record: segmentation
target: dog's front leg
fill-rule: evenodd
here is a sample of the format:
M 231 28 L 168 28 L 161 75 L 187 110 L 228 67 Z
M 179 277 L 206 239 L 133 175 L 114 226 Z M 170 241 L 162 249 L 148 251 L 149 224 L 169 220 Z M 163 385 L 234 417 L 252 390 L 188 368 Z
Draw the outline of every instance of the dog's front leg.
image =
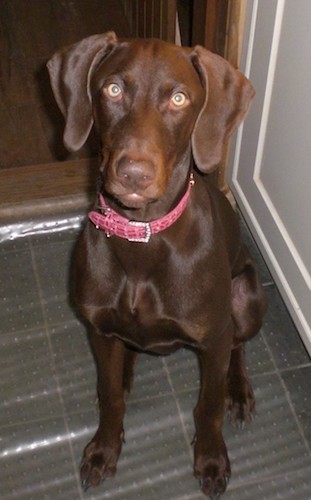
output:
M 124 377 L 128 369 L 124 365 L 129 363 L 127 349 L 121 341 L 112 337 L 108 338 L 103 336 L 95 330 L 91 330 L 89 336 L 97 366 L 98 376 L 98 391 L 100 418 L 97 431 L 92 439 L 85 449 L 80 470 L 81 481 L 84 490 L 97 486 L 106 478 L 114 476 L 118 459 L 121 451 L 123 438 L 123 420 L 125 409 L 124 393 L 128 388 L 124 386 Z
M 230 475 L 230 465 L 224 440 L 222 434 L 222 426 L 224 417 L 225 409 L 226 379 L 230 358 L 232 336 L 229 332 L 225 332 L 214 344 L 213 348 L 200 351 L 199 355 L 201 371 L 201 389 L 198 403 L 194 411 L 194 416 L 196 433 L 194 443 L 194 475 L 200 482 L 201 488 L 204 494 L 213 498 L 218 498 L 220 494 L 225 491 Z

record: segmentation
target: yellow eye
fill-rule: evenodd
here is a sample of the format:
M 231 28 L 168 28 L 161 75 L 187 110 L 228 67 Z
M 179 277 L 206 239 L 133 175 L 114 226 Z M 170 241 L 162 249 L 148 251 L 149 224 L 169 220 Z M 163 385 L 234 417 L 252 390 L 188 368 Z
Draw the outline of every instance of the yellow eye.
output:
M 187 101 L 187 99 L 186 95 L 182 92 L 178 92 L 172 96 L 171 99 L 171 103 L 172 103 L 174 107 L 181 107 L 185 105 Z
M 105 89 L 109 97 L 116 98 L 120 97 L 122 95 L 122 91 L 121 87 L 118 84 L 114 83 L 110 83 Z

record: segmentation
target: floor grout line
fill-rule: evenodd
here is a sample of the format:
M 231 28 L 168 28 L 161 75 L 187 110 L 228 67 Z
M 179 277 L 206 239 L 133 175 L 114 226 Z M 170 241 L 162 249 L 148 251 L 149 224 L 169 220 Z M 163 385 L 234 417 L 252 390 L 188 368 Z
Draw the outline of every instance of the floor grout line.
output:
M 178 414 L 180 421 L 184 437 L 187 445 L 188 451 L 192 461 L 193 461 L 193 449 L 192 444 L 189 437 L 184 421 L 181 408 L 178 400 L 176 396 L 176 392 L 174 388 L 174 386 L 165 358 L 162 359 L 162 360 L 165 372 L 166 372 L 167 378 L 172 391 L 172 393 L 177 408 Z M 193 392 L 194 388 L 192 388 Z M 190 392 L 189 390 L 186 392 Z
M 47 317 L 44 298 L 41 285 L 40 277 L 37 265 L 35 253 L 32 243 L 29 237 L 29 243 L 31 259 L 33 269 L 38 291 L 40 302 L 43 318 L 43 326 L 47 337 L 51 361 L 53 368 L 59 400 L 63 409 L 63 413 L 62 418 L 63 418 L 66 431 L 68 438 L 68 444 L 70 451 L 73 467 L 77 484 L 77 490 L 79 493 L 80 500 L 83 500 L 83 496 L 81 492 L 80 479 L 79 473 L 77 468 L 76 463 L 72 442 L 70 429 L 69 429 L 66 416 L 64 400 L 62 393 L 61 386 L 56 365 L 54 359 L 54 353 L 49 329 L 49 325 Z

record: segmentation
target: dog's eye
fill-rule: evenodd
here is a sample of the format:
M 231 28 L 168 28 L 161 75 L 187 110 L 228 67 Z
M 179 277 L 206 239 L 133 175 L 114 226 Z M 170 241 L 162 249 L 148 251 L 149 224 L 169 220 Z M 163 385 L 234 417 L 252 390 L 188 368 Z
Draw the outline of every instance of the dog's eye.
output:
M 116 99 L 120 98 L 122 95 L 122 91 L 121 87 L 117 84 L 115 83 L 111 83 L 104 89 L 106 94 L 111 98 Z
M 171 97 L 170 104 L 175 108 L 180 108 L 184 106 L 187 102 L 188 100 L 186 95 L 182 92 L 177 92 Z

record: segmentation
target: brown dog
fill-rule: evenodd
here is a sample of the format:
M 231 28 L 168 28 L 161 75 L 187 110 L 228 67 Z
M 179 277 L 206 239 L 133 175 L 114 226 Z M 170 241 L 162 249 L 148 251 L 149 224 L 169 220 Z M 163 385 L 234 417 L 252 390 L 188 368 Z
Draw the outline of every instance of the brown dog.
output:
M 202 382 L 199 401 L 194 411 L 196 433 L 194 443 L 194 473 L 206 495 L 217 496 L 225 490 L 230 474 L 230 466 L 221 430 L 226 406 L 233 424 L 249 422 L 254 408 L 254 397 L 245 369 L 243 342 L 255 335 L 260 327 L 265 308 L 265 297 L 251 259 L 240 239 L 237 218 L 225 197 L 211 185 L 207 175 L 221 159 L 225 142 L 245 116 L 254 93 L 251 83 L 225 60 L 201 47 L 183 48 L 157 40 L 118 39 L 113 32 L 89 37 L 57 54 L 48 63 L 53 90 L 59 106 L 66 118 L 64 141 L 69 150 L 76 151 L 84 144 L 94 123 L 101 141 L 101 166 L 102 186 L 98 204 L 83 232 L 75 259 L 75 298 L 81 312 L 90 325 L 90 340 L 98 366 L 98 385 L 100 420 L 97 432 L 85 449 L 81 469 L 83 487 L 96 486 L 106 477 L 114 475 L 122 444 L 126 394 L 130 391 L 134 361 L 138 350 L 167 354 L 185 345 L 197 350 L 200 359 Z

